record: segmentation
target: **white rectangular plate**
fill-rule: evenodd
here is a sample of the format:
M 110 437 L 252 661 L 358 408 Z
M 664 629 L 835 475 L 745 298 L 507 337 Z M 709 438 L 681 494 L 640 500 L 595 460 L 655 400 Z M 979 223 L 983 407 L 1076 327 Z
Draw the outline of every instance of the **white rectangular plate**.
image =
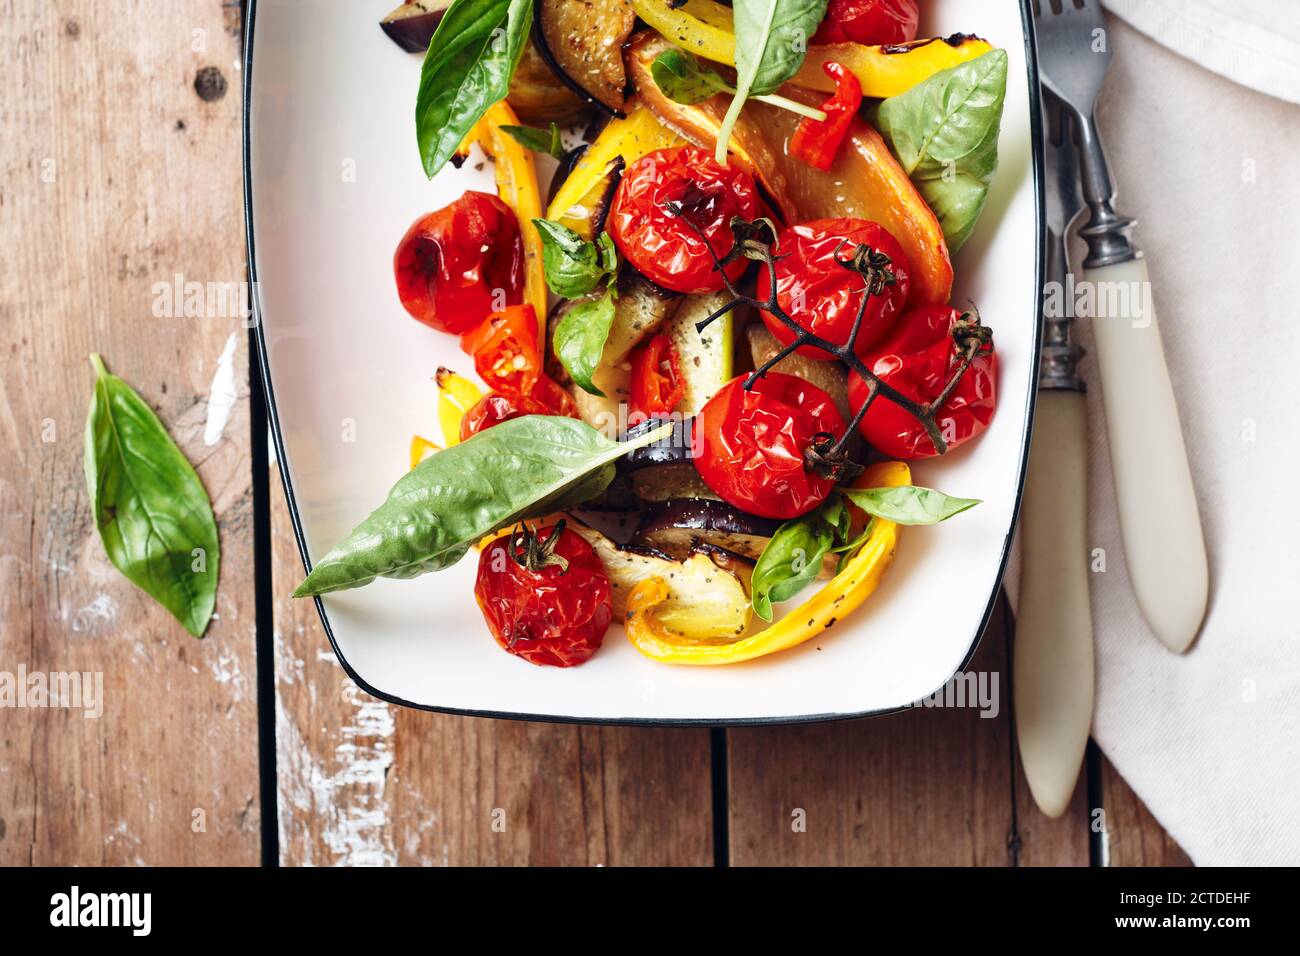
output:
M 1039 298 L 1039 230 L 1037 80 L 1026 50 L 1027 20 L 1020 6 L 1002 0 L 928 0 L 921 35 L 973 32 L 1008 50 L 1010 70 L 997 173 L 983 217 L 955 262 L 954 304 L 973 300 L 995 332 L 1000 362 L 1000 405 L 991 426 L 979 441 L 914 469 L 916 483 L 983 500 L 980 506 L 938 527 L 903 529 L 898 557 L 878 591 L 857 613 L 818 639 L 779 655 L 727 668 L 663 666 L 639 655 L 614 625 L 592 661 L 573 669 L 540 668 L 501 652 L 485 628 L 472 594 L 475 561 L 410 581 L 381 580 L 363 589 L 327 595 L 321 614 L 340 660 L 362 688 L 384 699 L 429 709 L 541 719 L 712 724 L 826 719 L 892 711 L 933 693 L 970 658 L 998 590 L 1022 483 L 1036 375 Z M 316 560 L 374 508 L 404 471 L 411 434 L 436 436 L 434 368 L 468 368 L 455 338 L 434 333 L 406 316 L 396 297 L 391 262 L 395 246 L 415 217 L 449 203 L 468 187 L 493 191 L 490 168 L 444 172 L 432 184 L 422 175 L 412 119 L 421 59 L 397 49 L 376 26 L 394 1 L 255 0 L 249 17 L 245 146 L 250 258 L 259 308 L 263 369 L 280 462 L 304 553 Z

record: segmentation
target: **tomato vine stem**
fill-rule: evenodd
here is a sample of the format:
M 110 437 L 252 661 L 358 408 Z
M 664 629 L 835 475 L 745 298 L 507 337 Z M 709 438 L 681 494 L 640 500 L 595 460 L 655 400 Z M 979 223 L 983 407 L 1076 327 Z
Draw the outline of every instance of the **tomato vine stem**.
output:
M 846 445 L 878 395 L 904 409 L 922 425 L 938 454 L 946 453 L 948 446 L 936 417 L 982 348 L 992 342 L 992 330 L 981 322 L 977 309 L 964 313 L 953 329 L 954 346 L 961 358 L 936 400 L 924 405 L 913 400 L 879 378 L 856 353 L 855 346 L 871 295 L 882 295 L 896 280 L 887 255 L 867 245 L 856 245 L 846 259 L 839 256 L 847 241 L 836 248 L 835 257 L 841 266 L 864 277 L 864 292 L 847 342 L 833 343 L 801 325 L 778 304 L 775 244 L 777 227 L 765 217 L 750 221 L 736 216 L 731 223 L 734 240 L 732 249 L 720 259 L 706 239 L 704 244 L 732 299 L 695 325 L 698 331 L 742 305 L 770 314 L 794 333 L 794 339 L 748 375 L 743 387 L 747 390 L 776 365 L 805 344 L 825 351 L 857 373 L 868 386 L 867 396 L 842 435 L 819 434 L 805 451 L 805 466 L 837 481 L 853 478 L 863 467 L 847 458 Z M 769 271 L 768 296 L 763 301 L 741 292 L 723 268 L 743 256 Z M 669 201 L 664 206 L 704 239 L 681 205 Z

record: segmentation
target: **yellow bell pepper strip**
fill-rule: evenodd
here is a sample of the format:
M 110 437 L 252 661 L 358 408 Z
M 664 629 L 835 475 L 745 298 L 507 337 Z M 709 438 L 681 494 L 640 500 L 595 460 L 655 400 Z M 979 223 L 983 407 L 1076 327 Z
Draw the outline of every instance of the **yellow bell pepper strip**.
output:
M 607 177 L 611 164 L 621 159 L 624 168 L 650 152 L 685 143 L 676 133 L 663 125 L 650 110 L 637 100 L 625 103 L 625 117 L 610 120 L 576 163 L 571 173 L 559 187 L 547 210 L 546 219 L 564 224 L 589 240 L 595 238 L 581 224 L 593 214 L 590 197 Z
M 688 52 L 712 61 L 734 66 L 734 53 L 735 41 L 732 9 L 711 0 L 687 0 L 684 4 L 674 7 L 669 0 L 633 0 L 634 9 L 639 17 L 662 35 Z
M 850 42 L 810 47 L 800 70 L 790 82 L 811 89 L 830 91 L 835 88 L 834 83 L 823 71 L 824 64 L 831 62 L 839 63 L 859 78 L 864 97 L 885 98 L 901 94 L 937 73 L 978 57 L 993 49 L 989 43 L 974 36 L 959 36 L 949 38 L 933 38 L 895 46 L 867 46 Z
M 434 375 L 439 391 L 437 412 L 446 448 L 459 443 L 461 422 L 466 412 L 483 397 L 483 392 L 474 382 L 443 367 L 439 367 Z
M 427 439 L 417 434 L 412 436 L 409 453 L 411 470 L 418 466 L 427 456 L 441 450 L 438 446 Z
M 504 100 L 491 105 L 459 149 L 459 155 L 465 155 L 471 142 L 476 142 L 493 161 L 498 194 L 502 200 L 514 210 L 519 221 L 526 262 L 524 301 L 532 305 L 538 320 L 538 342 L 544 342 L 547 311 L 547 293 L 543 271 L 541 238 L 531 221 L 541 216 L 541 198 L 532 152 L 501 130 L 502 126 L 519 125 L 519 120 L 509 105 Z
M 685 665 L 710 666 L 738 663 L 791 648 L 823 634 L 827 629 L 853 612 L 876 588 L 895 555 L 900 526 L 878 518 L 862 548 L 815 595 L 766 629 L 731 642 L 693 640 L 665 626 L 655 611 L 668 595 L 668 586 L 661 578 L 650 578 L 637 585 L 628 597 L 625 626 L 628 639 L 640 652 L 660 662 Z M 897 461 L 870 465 L 853 485 L 857 487 L 891 487 L 911 484 L 909 466 Z
M 823 73 L 823 63 L 838 62 L 858 77 L 865 98 L 883 98 L 899 94 L 938 72 L 979 56 L 992 48 L 987 42 L 978 38 L 958 35 L 950 38 L 923 39 L 893 46 L 868 46 L 851 42 L 811 46 L 800 70 L 790 82 L 811 89 L 833 92 L 836 84 Z M 735 39 L 731 9 L 713 0 L 690 0 L 675 9 L 668 0 L 632 0 L 638 16 L 665 37 L 690 52 L 718 63 L 734 66 Z

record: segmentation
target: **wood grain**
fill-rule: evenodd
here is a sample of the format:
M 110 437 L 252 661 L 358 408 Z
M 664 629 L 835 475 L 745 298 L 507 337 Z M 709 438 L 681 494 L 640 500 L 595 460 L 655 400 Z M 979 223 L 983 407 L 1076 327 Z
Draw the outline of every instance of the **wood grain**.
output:
M 1048 821 L 1012 798 L 1016 777 L 1011 755 L 1010 689 L 1005 679 L 1007 654 L 1004 610 L 1000 607 L 968 671 L 999 675 L 997 716 L 983 717 L 975 707 L 918 709 L 873 719 L 791 727 L 741 729 L 728 731 L 731 862 L 736 865 L 943 865 L 1088 864 L 1088 847 L 1083 794 L 1060 820 Z
M 517 722 L 435 714 L 387 705 L 359 691 L 336 662 L 312 603 L 287 597 L 303 574 L 278 477 L 272 474 L 277 712 L 276 716 L 280 849 L 282 864 L 457 865 L 706 865 L 712 862 L 711 775 L 708 730 L 603 727 Z
M 201 283 L 237 283 L 245 278 L 239 182 L 238 24 L 213 0 L 106 4 L 85 0 L 0 2 L 0 227 L 4 253 L 0 284 L 0 671 L 82 672 L 103 677 L 103 712 L 97 720 L 68 709 L 9 709 L 0 725 L 0 864 L 256 864 L 259 860 L 259 830 L 246 335 L 240 315 L 184 318 L 157 313 L 154 284 L 182 276 Z M 152 404 L 198 469 L 219 517 L 222 551 L 217 616 L 203 641 L 197 640 L 109 565 L 94 528 L 82 474 L 82 430 L 93 381 L 86 356 L 94 350 Z M 220 356 L 229 342 L 238 398 L 218 440 L 206 443 L 207 398 Z M 196 95 L 195 77 L 204 66 L 219 70 L 232 91 L 209 102 Z
M 1135 793 L 1129 787 L 1104 755 L 1101 759 L 1101 787 L 1103 798 L 1107 865 L 1115 867 L 1184 867 L 1193 865 L 1191 860 L 1177 843 L 1168 835 Z

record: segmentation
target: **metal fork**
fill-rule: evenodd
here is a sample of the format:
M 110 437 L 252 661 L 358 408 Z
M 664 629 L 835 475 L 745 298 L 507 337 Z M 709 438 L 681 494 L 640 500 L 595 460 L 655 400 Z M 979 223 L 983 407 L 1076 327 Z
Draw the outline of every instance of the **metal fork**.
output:
M 1096 363 L 1104 387 L 1107 433 L 1127 567 L 1136 600 L 1153 632 L 1170 649 L 1180 653 L 1190 645 L 1203 620 L 1208 598 L 1208 570 L 1203 535 L 1174 396 L 1165 360 L 1145 262 L 1125 234 L 1135 221 L 1116 214 L 1112 206 L 1114 190 L 1094 119 L 1096 102 L 1110 58 L 1109 37 L 1098 0 L 1032 0 L 1041 81 L 1072 114 L 1078 138 L 1083 194 L 1090 216 L 1079 232 L 1088 244 L 1083 279 L 1095 305 L 1092 311 Z
M 1043 302 L 1044 342 L 1040 363 L 1040 386 L 1020 524 L 1022 565 L 1013 665 L 1017 740 L 1025 774 L 1035 801 L 1048 817 L 1058 817 L 1069 804 L 1084 757 L 1093 712 L 1094 690 L 1093 634 L 1089 598 L 1087 524 L 1087 437 L 1086 400 L 1075 367 L 1083 351 L 1071 342 L 1071 315 L 1066 237 L 1071 224 L 1083 207 L 1071 117 L 1052 94 L 1045 95 L 1046 223 L 1046 266 Z

